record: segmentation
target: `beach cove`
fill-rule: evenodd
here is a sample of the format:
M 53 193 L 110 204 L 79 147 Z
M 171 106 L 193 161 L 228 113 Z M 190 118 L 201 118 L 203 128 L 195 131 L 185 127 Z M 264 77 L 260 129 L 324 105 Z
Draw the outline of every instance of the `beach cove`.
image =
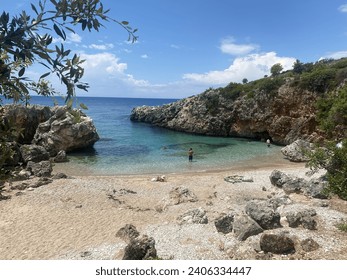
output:
M 248 237 L 245 241 L 238 240 L 233 233 L 224 234 L 217 231 L 214 222 L 222 213 L 236 212 L 242 214 L 245 210 L 245 205 L 254 199 L 266 199 L 286 196 L 282 190 L 270 184 L 269 176 L 274 168 L 296 176 L 305 177 L 304 164 L 284 161 L 276 165 L 263 165 L 259 162 L 252 166 L 212 172 L 196 172 L 166 175 L 165 182 L 151 181 L 157 174 L 112 176 L 77 176 L 67 172 L 68 178 L 55 180 L 50 184 L 33 189 L 28 189 L 21 191 L 11 191 L 12 198 L 0 202 L 0 228 L 1 232 L 0 245 L 0 259 L 7 259 L 122 259 L 127 243 L 116 235 L 119 230 L 127 224 L 133 224 L 141 234 L 154 238 L 158 257 L 164 259 L 296 259 L 347 259 L 347 234 L 337 229 L 335 225 L 347 219 L 346 202 L 335 198 L 327 200 L 309 198 L 301 194 L 292 194 L 288 196 L 292 203 L 282 207 L 282 212 L 293 207 L 309 209 L 316 211 L 317 230 L 309 230 L 302 227 L 291 228 L 281 219 L 282 227 L 264 231 L 270 233 L 281 233 L 294 237 L 296 253 L 287 255 L 266 254 L 259 249 L 260 234 Z M 177 219 L 189 210 L 199 208 L 204 210 L 208 220 L 207 224 L 183 223 Z M 172 197 L 172 189 L 185 188 L 196 195 L 196 200 L 179 203 Z M 252 182 L 242 182 L 233 184 L 225 181 L 225 176 L 236 175 L 252 178 Z M 305 251 L 300 244 L 310 238 L 316 241 L 319 247 L 312 251 Z M 57 163 L 53 173 L 60 171 Z

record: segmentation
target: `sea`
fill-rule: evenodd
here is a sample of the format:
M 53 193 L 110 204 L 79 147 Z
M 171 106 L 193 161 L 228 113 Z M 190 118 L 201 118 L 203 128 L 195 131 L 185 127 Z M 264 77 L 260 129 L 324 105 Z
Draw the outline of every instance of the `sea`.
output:
M 253 165 L 258 162 L 271 164 L 275 158 L 279 157 L 281 147 L 273 145 L 269 148 L 264 142 L 247 139 L 224 137 L 211 137 L 178 132 L 143 123 L 134 122 L 130 121 L 131 110 L 135 107 L 144 105 L 157 106 L 177 101 L 173 99 L 125 98 L 97 97 L 78 97 L 74 105 L 83 104 L 89 108 L 83 111 L 92 118 L 100 137 L 99 141 L 91 148 L 69 153 L 68 157 L 69 163 L 59 163 L 59 169 L 69 170 L 76 175 L 119 175 L 142 174 L 161 174 L 214 171 L 238 167 L 245 167 Z M 28 103 L 32 104 L 47 105 L 52 106 L 57 103 L 62 106 L 64 102 L 63 97 L 51 97 L 33 96 Z M 193 148 L 194 153 L 193 162 L 188 161 L 188 148 Z

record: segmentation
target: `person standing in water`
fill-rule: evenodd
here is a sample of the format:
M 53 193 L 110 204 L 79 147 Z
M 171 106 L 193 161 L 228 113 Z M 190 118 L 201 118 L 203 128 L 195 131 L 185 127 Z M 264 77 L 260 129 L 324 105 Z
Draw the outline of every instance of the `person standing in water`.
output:
M 268 138 L 266 142 L 268 147 L 270 147 L 271 143 L 270 138 L 269 140 Z
M 188 154 L 189 162 L 192 162 L 193 160 L 193 155 L 194 153 L 191 147 L 188 151 Z

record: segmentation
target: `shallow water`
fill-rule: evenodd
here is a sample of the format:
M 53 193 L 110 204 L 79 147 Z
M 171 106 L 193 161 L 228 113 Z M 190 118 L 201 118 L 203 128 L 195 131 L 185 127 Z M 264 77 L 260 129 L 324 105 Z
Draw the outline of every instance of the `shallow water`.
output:
M 132 123 L 129 118 L 132 107 L 147 105 L 155 106 L 171 102 L 175 100 L 155 99 L 107 98 L 79 98 L 79 102 L 86 104 L 90 108 L 86 112 L 93 120 L 101 139 L 96 143 L 92 149 L 70 153 L 69 155 L 70 163 L 59 164 L 59 168 L 72 170 L 77 174 L 113 175 L 128 174 L 159 173 L 170 173 L 196 171 L 213 170 L 228 168 L 247 163 L 247 162 L 269 160 L 274 157 L 280 158 L 280 147 L 274 146 L 268 148 L 266 144 L 262 142 L 231 138 L 201 136 L 172 131 L 141 123 Z M 33 104 L 53 105 L 51 98 L 34 97 L 30 102 Z M 190 147 L 194 150 L 194 161 L 189 164 L 187 152 Z

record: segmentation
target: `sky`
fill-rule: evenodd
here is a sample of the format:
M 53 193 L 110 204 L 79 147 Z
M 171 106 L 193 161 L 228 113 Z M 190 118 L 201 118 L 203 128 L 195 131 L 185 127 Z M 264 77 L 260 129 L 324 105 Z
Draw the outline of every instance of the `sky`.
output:
M 225 86 L 231 82 L 241 82 L 245 78 L 250 81 L 269 75 L 271 66 L 279 62 L 285 70 L 291 69 L 296 58 L 304 63 L 317 61 L 324 58 L 339 58 L 347 56 L 347 0 L 292 0 L 288 1 L 272 0 L 122 0 L 102 0 L 104 8 L 110 9 L 109 16 L 117 20 L 130 22 L 130 26 L 137 29 L 138 41 L 132 44 L 127 41 L 129 35 L 118 25 L 111 22 L 104 23 L 105 27 L 98 32 L 83 31 L 77 26 L 75 34 L 68 32 L 66 46 L 86 60 L 84 64 L 85 72 L 83 80 L 91 85 L 88 92 L 80 91 L 76 94 L 83 96 L 135 97 L 152 98 L 182 98 L 198 94 L 209 88 L 216 88 Z M 1 0 L 1 9 L 14 15 L 24 10 L 31 15 L 30 3 L 38 3 L 38 0 L 17 0 L 7 1 Z M 27 72 L 27 76 L 34 78 L 44 73 L 35 65 Z M 58 90 L 65 91 L 56 81 L 52 81 Z M 60 44 L 58 36 L 53 41 Z

